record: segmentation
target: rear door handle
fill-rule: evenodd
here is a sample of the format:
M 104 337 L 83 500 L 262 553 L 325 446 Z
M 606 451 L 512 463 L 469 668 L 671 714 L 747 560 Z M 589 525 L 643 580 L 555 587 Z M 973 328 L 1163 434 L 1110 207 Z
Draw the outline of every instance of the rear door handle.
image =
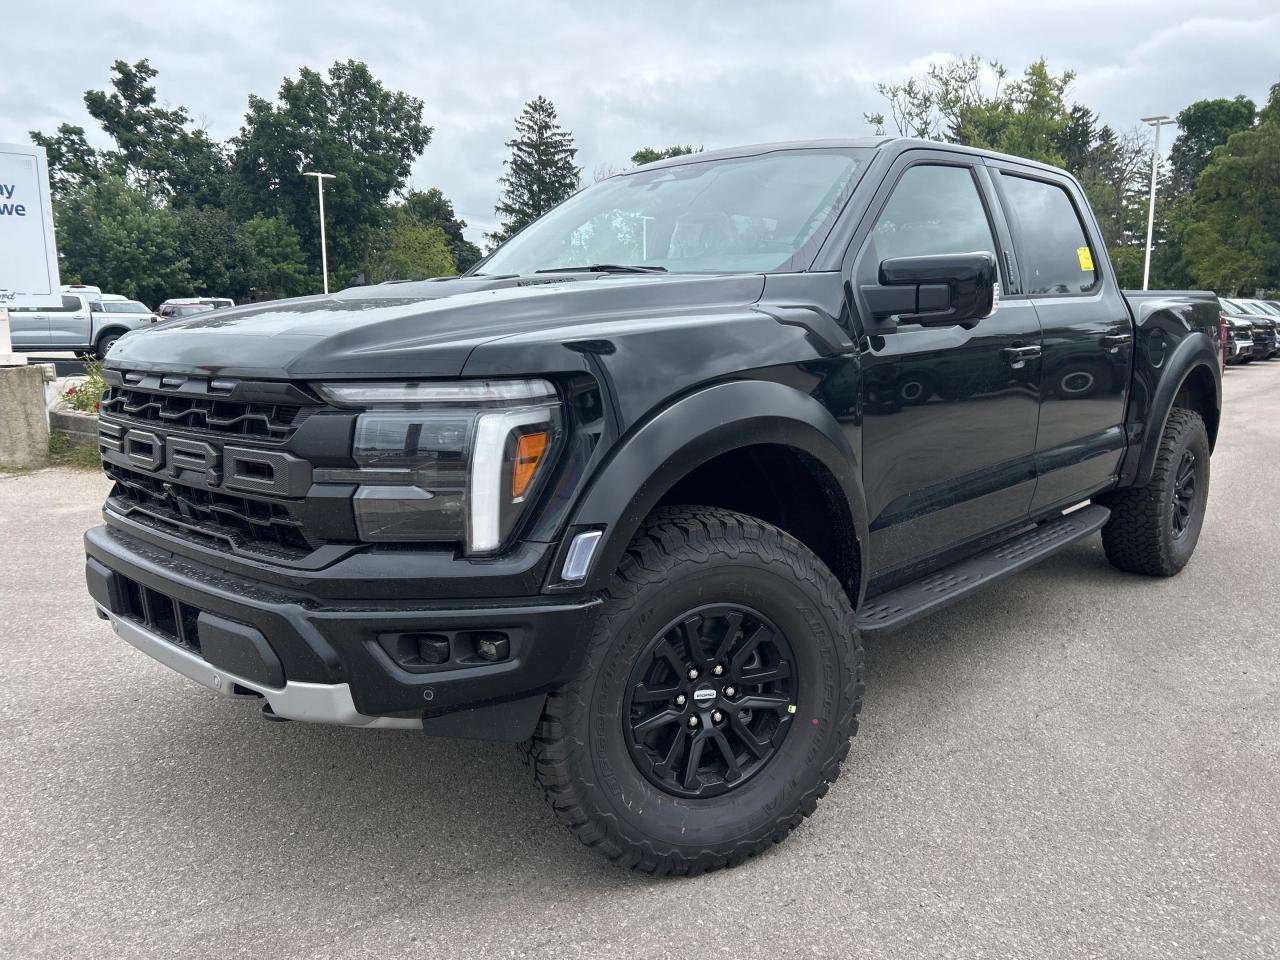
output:
M 1030 346 L 1008 347 L 1003 349 L 1002 353 L 1007 362 L 1015 369 L 1021 369 L 1027 361 L 1040 359 L 1042 352 L 1041 346 L 1037 345 L 1028 345 Z
M 1124 345 L 1131 341 L 1133 335 L 1129 333 L 1123 333 L 1121 334 L 1104 335 L 1102 338 L 1102 344 L 1107 347 L 1111 353 L 1116 353 Z

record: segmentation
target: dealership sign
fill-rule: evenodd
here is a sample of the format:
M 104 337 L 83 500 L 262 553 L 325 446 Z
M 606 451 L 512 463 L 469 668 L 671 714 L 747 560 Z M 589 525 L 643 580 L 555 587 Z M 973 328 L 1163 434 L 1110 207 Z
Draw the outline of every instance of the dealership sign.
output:
M 0 309 L 18 306 L 57 306 L 60 301 L 60 283 L 45 149 L 34 145 L 0 144 Z

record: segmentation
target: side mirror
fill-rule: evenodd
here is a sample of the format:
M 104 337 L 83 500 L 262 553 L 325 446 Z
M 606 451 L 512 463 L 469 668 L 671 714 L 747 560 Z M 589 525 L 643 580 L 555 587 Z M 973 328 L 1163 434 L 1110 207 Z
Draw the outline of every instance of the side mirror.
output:
M 995 306 L 996 260 L 989 252 L 973 253 L 894 258 L 882 261 L 879 267 L 879 284 L 862 286 L 861 291 L 874 317 L 878 319 L 898 316 L 902 322 L 930 326 L 953 326 L 977 321 L 990 315 Z

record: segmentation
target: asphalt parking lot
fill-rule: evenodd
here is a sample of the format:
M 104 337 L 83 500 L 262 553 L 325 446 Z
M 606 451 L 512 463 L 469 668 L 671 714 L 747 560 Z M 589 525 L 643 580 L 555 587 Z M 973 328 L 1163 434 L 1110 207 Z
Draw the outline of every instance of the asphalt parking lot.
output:
M 430 739 L 408 732 L 369 732 L 263 722 L 255 705 L 220 700 L 132 650 L 94 616 L 83 585 L 80 532 L 97 521 L 106 480 L 66 469 L 0 479 L 0 957 L 839 957 L 1276 957 L 1280 951 L 1280 518 L 1280 361 L 1230 370 L 1205 530 L 1192 565 L 1173 581 L 1150 581 L 1112 571 L 1097 538 L 869 648 L 867 710 L 845 772 L 812 819 L 785 844 L 738 869 L 692 880 L 656 881 L 621 872 L 583 847 L 551 817 L 510 747 Z

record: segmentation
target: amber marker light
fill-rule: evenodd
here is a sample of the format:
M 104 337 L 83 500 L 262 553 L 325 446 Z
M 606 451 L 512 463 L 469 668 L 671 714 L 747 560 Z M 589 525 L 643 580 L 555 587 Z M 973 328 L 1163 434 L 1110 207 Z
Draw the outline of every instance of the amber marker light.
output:
M 512 498 L 519 498 L 524 496 L 548 445 L 549 435 L 544 431 L 523 434 L 517 442 L 512 480 Z

